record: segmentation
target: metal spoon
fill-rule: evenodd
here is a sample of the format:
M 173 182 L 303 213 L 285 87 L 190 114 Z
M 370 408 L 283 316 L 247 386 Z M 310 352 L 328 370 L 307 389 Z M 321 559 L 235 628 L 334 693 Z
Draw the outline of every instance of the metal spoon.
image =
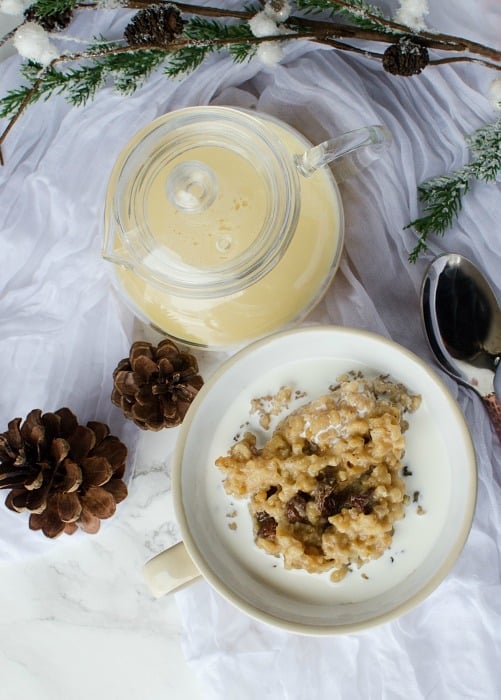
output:
M 426 334 L 430 345 L 438 361 L 446 371 L 458 381 L 474 390 L 481 396 L 497 434 L 501 440 L 501 311 L 495 296 L 486 279 L 473 263 L 459 254 L 452 253 L 439 256 L 429 266 L 424 277 L 421 290 L 421 311 Z

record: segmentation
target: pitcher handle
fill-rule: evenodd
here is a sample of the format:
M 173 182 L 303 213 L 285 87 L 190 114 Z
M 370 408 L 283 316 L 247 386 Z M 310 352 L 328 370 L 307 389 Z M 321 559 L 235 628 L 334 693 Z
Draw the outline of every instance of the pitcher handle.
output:
M 385 125 L 373 125 L 351 131 L 323 142 L 301 154 L 295 154 L 294 159 L 299 173 L 305 177 L 309 177 L 320 168 L 328 164 L 333 166 L 334 173 L 338 182 L 343 181 L 367 168 L 387 150 L 392 141 L 392 134 Z

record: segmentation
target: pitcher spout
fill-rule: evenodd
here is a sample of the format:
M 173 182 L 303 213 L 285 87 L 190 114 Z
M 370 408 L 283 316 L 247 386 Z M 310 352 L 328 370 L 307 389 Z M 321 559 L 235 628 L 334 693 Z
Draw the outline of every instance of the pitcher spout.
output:
M 105 212 L 104 231 L 102 253 L 102 257 L 109 262 L 131 269 L 133 268 L 132 261 L 126 246 L 122 239 L 120 227 L 111 214 L 107 205 Z

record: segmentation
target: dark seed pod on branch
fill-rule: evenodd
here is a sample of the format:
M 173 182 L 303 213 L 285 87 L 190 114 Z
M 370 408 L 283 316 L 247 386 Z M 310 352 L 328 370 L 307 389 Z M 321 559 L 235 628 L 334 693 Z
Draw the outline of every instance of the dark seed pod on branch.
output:
M 73 17 L 73 12 L 71 8 L 68 8 L 59 12 L 48 14 L 41 14 L 38 3 L 35 2 L 26 9 L 24 13 L 25 19 L 30 22 L 35 22 L 42 26 L 47 32 L 61 31 L 69 25 Z
M 156 348 L 150 342 L 136 342 L 131 346 L 129 357 L 122 360 L 113 372 L 114 386 L 111 399 L 116 406 L 120 407 L 126 416 L 143 429 L 157 431 L 165 427 L 175 427 L 181 423 L 192 401 L 204 383 L 202 378 L 198 373 L 198 364 L 196 358 L 188 352 L 181 351 L 172 341 L 165 339 Z
M 427 48 L 411 37 L 404 37 L 396 44 L 390 45 L 383 54 L 383 66 L 386 71 L 394 75 L 409 76 L 418 74 L 429 64 L 429 54 Z
M 31 530 L 40 530 L 51 539 L 63 533 L 72 534 L 79 528 L 92 535 L 100 529 L 100 520 L 113 516 L 117 504 L 127 497 L 127 487 L 123 480 L 127 448 L 118 438 L 110 434 L 108 426 L 99 422 L 88 422 L 87 426 L 79 425 L 76 416 L 67 408 L 62 408 L 52 413 L 43 413 L 38 409 L 31 410 L 23 423 L 21 417 L 9 421 L 7 432 L 0 434 L 0 489 L 11 489 L 4 504 L 12 511 L 30 513 L 29 526 Z
M 147 45 L 166 46 L 176 37 L 182 33 L 184 25 L 181 14 L 176 6 L 171 4 L 163 4 L 159 5 L 152 5 L 137 12 L 125 29 L 124 35 L 129 45 Z

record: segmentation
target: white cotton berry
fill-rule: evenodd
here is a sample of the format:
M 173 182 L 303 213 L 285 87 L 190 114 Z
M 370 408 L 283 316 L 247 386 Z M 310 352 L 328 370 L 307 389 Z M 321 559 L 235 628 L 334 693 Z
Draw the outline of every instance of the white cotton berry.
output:
M 272 18 L 268 16 L 265 11 L 261 11 L 249 20 L 249 25 L 253 35 L 258 38 L 268 36 L 280 35 L 280 29 Z
M 31 0 L 27 3 L 22 0 L 0 0 L 0 12 L 4 14 L 9 15 L 17 16 L 22 15 L 27 6 L 31 3 Z
M 266 65 L 270 65 L 270 66 L 278 64 L 283 57 L 284 53 L 282 46 L 279 42 L 271 41 L 260 44 L 257 50 L 257 57 Z
M 425 15 L 429 14 L 428 0 L 400 0 L 400 6 L 397 11 L 394 18 L 396 21 L 414 30 L 418 31 L 426 29 L 426 25 L 424 19 Z
M 288 19 L 291 13 L 291 7 L 288 1 L 284 0 L 280 3 L 276 2 L 274 7 L 274 4 L 269 0 L 265 3 L 264 12 L 277 23 L 282 23 Z
M 53 60 L 60 55 L 55 45 L 51 42 L 47 33 L 40 25 L 34 22 L 29 22 L 20 26 L 15 33 L 13 39 L 13 44 L 21 56 L 46 66 Z
M 493 80 L 490 84 L 488 92 L 489 100 L 494 110 L 501 110 L 501 79 L 498 78 Z

